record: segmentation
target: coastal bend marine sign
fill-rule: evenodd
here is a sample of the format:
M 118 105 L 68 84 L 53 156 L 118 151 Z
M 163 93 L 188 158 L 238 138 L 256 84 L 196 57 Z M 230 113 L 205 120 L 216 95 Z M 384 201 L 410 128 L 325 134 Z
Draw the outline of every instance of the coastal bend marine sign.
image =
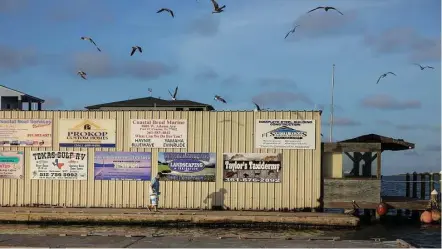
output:
M 135 148 L 187 148 L 187 120 L 183 119 L 178 120 L 160 119 L 131 119 L 130 122 L 131 137 L 130 143 L 130 147 Z
M 60 147 L 102 147 L 111 148 L 116 147 L 116 120 L 112 119 L 60 119 L 58 132 L 59 142 Z
M 269 120 L 257 119 L 255 129 L 255 147 L 258 148 L 281 149 L 316 149 L 316 135 L 315 120 Z

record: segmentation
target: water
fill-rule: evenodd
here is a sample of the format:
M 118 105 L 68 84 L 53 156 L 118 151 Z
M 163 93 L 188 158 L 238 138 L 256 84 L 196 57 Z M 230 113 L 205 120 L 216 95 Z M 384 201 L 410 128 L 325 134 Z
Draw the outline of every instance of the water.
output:
M 382 184 L 381 195 L 386 196 L 406 196 L 406 175 L 400 175 L 398 176 L 383 176 L 382 180 Z M 425 195 L 426 199 L 429 199 L 432 190 L 429 186 L 429 182 L 427 181 L 425 188 Z M 440 185 L 440 179 L 438 176 L 435 180 L 435 189 L 439 192 L 441 192 Z M 417 192 L 417 196 L 420 197 L 421 185 L 420 181 L 416 185 Z M 429 181 L 428 175 L 425 180 Z M 417 181 L 421 180 L 419 176 Z M 410 195 L 412 194 L 412 190 L 410 190 Z M 413 184 L 410 184 L 411 189 Z

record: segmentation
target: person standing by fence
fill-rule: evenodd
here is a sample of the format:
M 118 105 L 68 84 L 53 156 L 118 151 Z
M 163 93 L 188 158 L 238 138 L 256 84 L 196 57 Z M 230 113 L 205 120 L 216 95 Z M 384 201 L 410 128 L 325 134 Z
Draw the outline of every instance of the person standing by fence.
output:
M 157 212 L 157 208 L 159 199 L 160 191 L 160 178 L 161 174 L 159 172 L 154 179 L 152 181 L 150 185 L 150 206 L 153 207 L 154 211 Z

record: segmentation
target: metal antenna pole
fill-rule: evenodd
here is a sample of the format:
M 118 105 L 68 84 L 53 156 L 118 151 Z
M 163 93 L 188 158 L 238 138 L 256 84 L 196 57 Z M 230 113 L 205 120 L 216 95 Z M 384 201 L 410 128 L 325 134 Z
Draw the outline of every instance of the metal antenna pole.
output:
M 334 140 L 332 140 L 333 136 L 333 127 L 334 121 L 333 117 L 334 113 L 334 80 L 335 64 L 333 64 L 332 73 L 332 79 L 331 96 L 331 104 L 330 121 L 330 137 L 329 135 L 330 143 Z

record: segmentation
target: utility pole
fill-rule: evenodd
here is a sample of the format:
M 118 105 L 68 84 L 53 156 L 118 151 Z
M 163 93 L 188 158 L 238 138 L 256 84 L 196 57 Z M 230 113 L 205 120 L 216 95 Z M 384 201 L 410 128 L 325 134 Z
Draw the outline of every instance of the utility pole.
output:
M 329 135 L 330 144 L 333 140 L 332 141 L 333 136 L 333 132 L 334 116 L 333 117 L 334 113 L 334 80 L 335 64 L 333 64 L 332 71 L 332 78 L 331 95 L 331 103 L 330 120 L 330 137 Z

